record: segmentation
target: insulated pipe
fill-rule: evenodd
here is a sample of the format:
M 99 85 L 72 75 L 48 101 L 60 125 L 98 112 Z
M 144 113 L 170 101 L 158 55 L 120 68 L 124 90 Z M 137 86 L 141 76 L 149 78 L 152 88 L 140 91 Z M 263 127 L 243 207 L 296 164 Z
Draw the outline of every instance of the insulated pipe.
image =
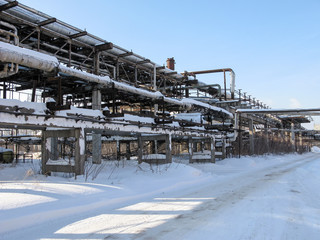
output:
M 230 90 L 232 95 L 231 98 L 234 99 L 235 87 L 235 74 L 233 70 L 231 68 L 230 75 L 231 75 Z
M 237 112 L 233 115 L 235 116 L 234 119 L 234 134 L 232 138 L 230 139 L 231 141 L 235 142 L 238 135 L 237 129 L 239 128 L 238 119 L 239 117 Z
M 37 69 L 49 72 L 51 72 L 57 68 L 59 64 L 57 58 L 44 54 L 30 50 L 15 46 L 11 44 L 0 42 L 0 61 L 5 62 L 10 62 Z

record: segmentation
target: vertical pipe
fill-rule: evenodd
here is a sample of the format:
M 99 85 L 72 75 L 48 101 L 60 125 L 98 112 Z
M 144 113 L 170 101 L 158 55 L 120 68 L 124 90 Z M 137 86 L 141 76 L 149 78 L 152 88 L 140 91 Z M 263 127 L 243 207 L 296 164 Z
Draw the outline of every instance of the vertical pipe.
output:
M 57 102 L 58 106 L 62 106 L 63 105 L 63 101 L 62 86 L 62 81 L 60 77 L 58 80 L 58 100 Z
M 130 160 L 131 153 L 130 146 L 130 141 L 127 141 L 126 144 L 126 154 L 127 160 Z
M 92 133 L 92 151 L 92 163 L 101 164 L 101 149 L 102 145 L 101 138 L 101 134 L 99 133 Z
M 291 123 L 291 132 L 290 136 L 291 135 L 290 139 L 292 151 L 294 152 L 296 151 L 295 142 L 295 136 L 294 127 L 294 123 Z
M 37 81 L 35 80 L 33 80 L 33 82 L 32 95 L 31 102 L 35 102 L 36 92 Z M 40 77 L 38 74 L 38 79 Z
M 113 89 L 111 96 L 112 94 L 112 106 L 113 114 L 116 113 L 117 107 L 116 109 L 115 96 L 115 91 L 114 82 L 112 85 L 112 91 Z
M 101 150 L 102 144 L 101 137 L 101 133 L 92 132 L 92 162 L 96 164 L 101 164 Z M 101 110 L 101 90 L 96 87 L 94 87 L 94 89 L 92 92 L 92 109 L 95 110 Z
M 242 139 L 241 124 L 241 114 L 239 114 L 239 121 L 238 128 L 239 126 L 238 132 L 239 130 L 238 135 L 238 149 L 239 147 L 238 152 L 239 156 L 237 157 L 241 158 L 241 151 Z
M 94 74 L 99 75 L 100 69 L 100 56 L 101 52 L 96 52 L 94 55 Z
M 116 64 L 116 81 L 120 80 L 119 79 L 119 60 L 117 57 Z
M 211 154 L 211 162 L 214 163 L 215 163 L 215 138 L 213 137 L 214 138 L 210 138 L 210 142 Z
M 299 137 L 299 153 L 303 153 L 304 152 L 303 143 L 303 137 L 302 132 L 300 132 Z
M 137 138 L 138 142 L 138 163 L 140 164 L 142 163 L 143 151 L 143 143 L 141 134 L 138 134 L 138 140 Z
M 16 152 L 16 163 L 18 163 L 19 153 L 19 144 L 17 143 L 15 144 Z M 16 136 L 18 136 L 18 129 L 16 129 Z
M 53 160 L 58 160 L 59 158 L 59 145 L 58 138 L 56 137 L 51 137 L 50 140 L 50 159 Z
M 135 83 L 137 86 L 138 82 L 138 75 L 137 66 L 135 66 L 135 74 L 134 72 L 135 78 Z
M 40 30 L 41 29 L 37 28 L 37 39 L 38 37 L 37 42 L 37 51 L 40 51 L 40 33 L 41 35 Z
M 254 134 L 253 123 L 253 119 L 251 119 L 253 118 L 249 119 L 249 133 L 250 149 L 250 155 L 254 155 Z
M 192 161 L 193 155 L 193 143 L 192 138 L 193 137 L 189 136 L 188 141 L 188 145 L 189 159 L 189 163 L 193 163 L 193 159 Z
M 6 82 L 3 82 L 3 99 L 6 99 L 7 97 L 7 87 Z
M 157 87 L 156 76 L 156 65 L 154 65 L 153 74 L 153 87 L 155 91 L 157 91 Z
M 187 87 L 185 90 L 185 97 L 188 98 L 189 98 L 189 89 Z
M 222 159 L 225 159 L 226 157 L 226 139 L 224 136 L 222 139 Z
M 193 143 L 193 152 L 198 152 L 198 143 L 199 142 L 195 141 Z
M 116 158 L 119 162 L 120 158 L 120 153 L 121 155 L 120 148 L 121 144 L 120 140 L 118 140 L 116 141 L 116 145 L 117 151 Z
M 157 91 L 157 87 L 156 76 L 156 65 L 154 65 L 153 74 L 153 88 L 156 92 Z M 158 109 L 158 104 L 154 104 L 154 115 L 156 116 Z
M 76 175 L 80 175 L 84 174 L 84 167 L 85 161 L 84 163 L 85 157 L 85 133 L 84 129 L 80 128 L 78 128 L 74 130 L 74 134 L 76 139 L 75 148 L 75 173 Z
M 41 168 L 42 174 L 47 174 L 46 169 L 46 164 L 48 160 L 47 147 L 47 142 L 46 131 L 44 130 L 42 130 L 41 148 Z
M 101 110 L 101 91 L 98 87 L 94 87 L 93 91 L 92 92 L 92 109 L 95 110 Z
M 154 140 L 154 153 L 157 154 L 158 154 L 158 141 L 156 140 Z
M 265 143 L 267 148 L 266 152 L 269 153 L 270 149 L 269 144 L 269 140 L 268 125 L 266 121 L 265 123 L 265 128 L 264 132 L 265 130 L 266 143 Z
M 200 145 L 200 150 L 203 154 L 204 150 L 205 144 L 203 140 L 201 140 Z
M 166 162 L 168 163 L 172 163 L 172 139 L 171 134 L 167 134 L 165 139 L 166 149 Z
M 224 76 L 224 86 L 225 96 L 225 100 L 227 100 L 227 96 L 226 83 L 226 77 L 225 70 L 223 70 Z
M 71 39 L 69 42 L 69 47 L 68 52 L 69 58 L 68 67 L 71 67 L 71 49 L 72 51 L 71 46 L 72 48 L 71 43 Z
M 234 95 L 235 91 L 235 72 L 234 74 L 233 70 L 230 71 L 231 79 L 230 89 L 231 91 L 231 98 L 234 99 L 235 95 L 234 97 L 235 93 Z

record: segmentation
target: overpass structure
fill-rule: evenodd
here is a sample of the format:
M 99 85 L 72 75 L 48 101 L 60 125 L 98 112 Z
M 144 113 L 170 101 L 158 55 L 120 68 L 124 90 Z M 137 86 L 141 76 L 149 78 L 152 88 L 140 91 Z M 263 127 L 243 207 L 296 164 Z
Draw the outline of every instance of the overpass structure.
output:
M 166 66 L 158 64 L 149 59 L 96 36 L 16 1 L 8 0 L 0 0 L 0 128 L 18 138 L 20 129 L 32 130 L 40 138 L 43 173 L 55 171 L 74 172 L 78 174 L 84 174 L 84 167 L 89 155 L 93 163 L 101 164 L 104 148 L 111 148 L 111 142 L 116 143 L 113 147 L 117 158 L 136 156 L 139 162 L 160 163 L 172 161 L 172 154 L 189 153 L 189 162 L 207 161 L 214 162 L 216 157 L 225 158 L 227 154 L 237 151 L 236 139 L 241 143 L 244 131 L 253 131 L 255 127 L 263 125 L 265 129 L 289 129 L 304 130 L 301 123 L 310 121 L 306 116 L 279 116 L 273 112 L 263 103 L 236 89 L 235 72 L 230 68 L 179 72 L 175 71 L 175 58 L 168 58 Z M 201 74 L 221 74 L 223 84 L 216 83 L 208 84 L 200 82 L 196 77 Z M 244 116 L 244 109 L 258 110 L 267 112 L 250 112 L 250 117 Z M 9 138 L 6 134 L 1 136 L 8 143 Z M 17 159 L 20 153 L 16 146 Z

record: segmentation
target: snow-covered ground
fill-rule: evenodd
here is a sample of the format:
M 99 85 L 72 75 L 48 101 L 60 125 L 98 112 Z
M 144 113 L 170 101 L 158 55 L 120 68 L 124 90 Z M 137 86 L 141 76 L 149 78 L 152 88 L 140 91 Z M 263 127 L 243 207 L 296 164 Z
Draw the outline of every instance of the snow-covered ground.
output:
M 59 174 L 47 177 L 38 174 L 40 167 L 39 161 L 11 166 L 10 164 L 0 165 L 0 239 L 40 239 L 44 240 L 63 239 L 204 239 L 310 239 L 320 239 L 320 155 L 316 150 L 312 153 L 297 155 L 268 156 L 260 157 L 244 157 L 240 159 L 228 159 L 212 164 L 188 164 L 186 158 L 176 158 L 174 163 L 165 165 L 153 166 L 146 164 L 139 165 L 134 161 L 107 162 L 100 166 L 86 166 L 88 175 L 75 177 Z

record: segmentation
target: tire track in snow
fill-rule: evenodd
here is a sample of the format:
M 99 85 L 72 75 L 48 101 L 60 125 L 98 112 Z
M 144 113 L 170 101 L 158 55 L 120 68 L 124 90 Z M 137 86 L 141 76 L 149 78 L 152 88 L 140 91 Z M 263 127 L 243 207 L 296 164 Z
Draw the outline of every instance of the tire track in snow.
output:
M 248 200 L 258 192 L 262 192 L 265 189 L 277 183 L 277 180 L 284 176 L 294 171 L 301 166 L 308 164 L 320 157 L 316 156 L 309 156 L 307 157 L 302 157 L 290 162 L 281 163 L 277 165 L 239 176 L 227 180 L 218 186 L 214 184 L 187 195 L 175 197 L 180 198 L 214 197 L 216 199 L 206 201 L 198 207 L 184 214 L 179 215 L 179 216 L 156 228 L 147 230 L 133 237 L 132 239 L 143 239 L 147 240 L 152 239 L 167 239 L 173 237 L 177 239 L 188 239 L 187 234 L 193 230 L 194 231 L 202 226 L 206 222 L 216 219 L 217 224 L 219 225 L 219 218 L 227 211 L 238 208 L 238 205 L 249 204 Z M 260 233 L 262 226 L 257 223 L 253 223 L 246 231 L 241 239 L 255 239 L 256 235 Z M 248 234 L 252 235 L 248 238 Z

